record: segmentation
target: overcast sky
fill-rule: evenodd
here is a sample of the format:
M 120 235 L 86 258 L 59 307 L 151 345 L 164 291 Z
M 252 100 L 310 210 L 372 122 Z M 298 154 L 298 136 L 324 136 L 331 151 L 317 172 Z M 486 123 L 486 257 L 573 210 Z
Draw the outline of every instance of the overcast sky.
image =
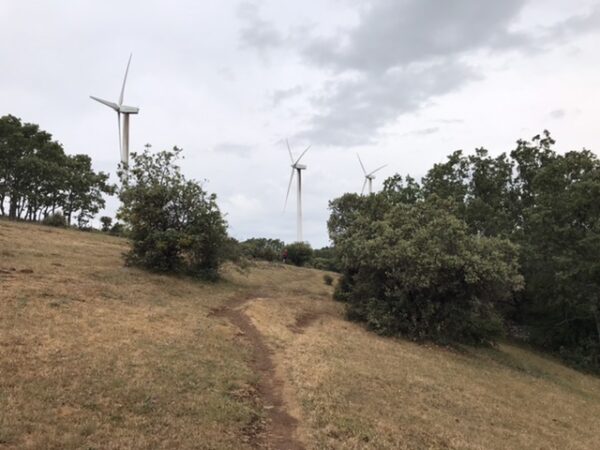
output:
M 308 143 L 313 145 L 303 161 L 309 167 L 304 176 L 305 239 L 317 247 L 327 244 L 328 201 L 346 192 L 360 191 L 363 179 L 355 153 L 359 153 L 368 169 L 387 163 L 373 186 L 379 189 L 384 178 L 396 172 L 421 177 L 431 165 L 458 148 L 468 153 L 483 145 L 494 155 L 513 149 L 515 140 L 551 130 L 560 151 L 585 148 L 600 150 L 600 0 L 346 0 L 92 1 L 62 1 L 0 0 L 0 115 L 11 113 L 52 133 L 68 153 L 87 153 L 93 158 L 96 169 L 111 172 L 113 181 L 119 156 L 116 120 L 112 111 L 88 98 L 93 94 L 116 102 L 129 53 L 134 52 L 124 103 L 142 108 L 131 120 L 131 149 L 140 151 L 147 142 L 155 149 L 183 147 L 185 175 L 203 181 L 206 189 L 217 194 L 234 238 L 266 237 L 295 240 L 295 201 L 282 213 L 291 167 L 283 139 L 288 138 L 297 155 Z M 107 211 L 112 216 L 119 203 L 112 198 Z

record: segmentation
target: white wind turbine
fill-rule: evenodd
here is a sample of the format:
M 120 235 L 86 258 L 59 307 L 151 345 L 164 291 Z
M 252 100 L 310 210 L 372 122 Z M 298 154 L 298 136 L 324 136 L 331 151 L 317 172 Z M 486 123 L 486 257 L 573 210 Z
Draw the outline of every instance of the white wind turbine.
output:
M 307 166 L 298 163 L 310 148 L 311 146 L 307 147 L 297 160 L 295 161 L 288 141 L 286 140 L 287 147 L 292 165 L 291 166 L 292 169 L 285 201 L 284 210 L 286 208 L 292 184 L 295 172 L 297 175 L 297 242 L 303 242 L 302 219 L 302 202 L 301 198 L 302 186 L 302 170 L 306 170 Z
M 373 193 L 372 192 L 372 183 L 375 178 L 374 174 L 387 166 L 387 164 L 380 167 L 373 171 L 369 173 L 368 174 L 361 160 L 359 155 L 357 154 L 358 159 L 364 174 L 365 178 L 362 189 L 361 194 L 362 195 L 364 194 L 365 188 L 368 185 L 369 194 Z
M 130 106 L 123 105 L 124 94 L 127 78 L 132 56 L 130 54 L 119 98 L 118 103 L 114 103 L 109 101 L 92 96 L 90 96 L 93 100 L 97 101 L 111 108 L 117 112 L 118 120 L 119 142 L 120 147 L 121 161 L 126 175 L 129 162 L 129 116 L 132 114 L 139 114 L 139 108 Z M 123 115 L 123 132 L 121 132 L 121 115 Z

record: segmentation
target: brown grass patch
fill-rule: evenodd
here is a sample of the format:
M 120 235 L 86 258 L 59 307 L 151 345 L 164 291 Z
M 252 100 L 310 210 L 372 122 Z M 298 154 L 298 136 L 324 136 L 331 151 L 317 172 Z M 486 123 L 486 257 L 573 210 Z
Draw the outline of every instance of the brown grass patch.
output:
M 583 449 L 600 448 L 600 380 L 565 367 L 552 359 L 511 345 L 501 345 L 495 349 L 467 349 L 463 354 L 434 346 L 424 346 L 397 339 L 381 338 L 343 319 L 341 305 L 325 298 L 317 299 L 290 296 L 255 301 L 246 310 L 277 352 L 276 359 L 288 383 L 289 404 L 296 404 L 301 422 L 300 432 L 308 448 L 358 449 L 439 448 L 482 449 L 529 448 Z M 307 275 L 303 283 L 321 286 L 321 282 Z
M 247 348 L 235 339 L 235 330 L 226 321 L 207 317 L 208 313 L 245 289 L 233 283 L 206 285 L 187 279 L 154 275 L 123 266 L 121 255 L 126 249 L 125 241 L 107 236 L 0 221 L 0 393 L 0 448 L 22 449 L 119 448 L 250 448 L 246 432 L 263 412 L 256 399 L 238 395 L 250 388 L 256 378 L 247 365 Z
M 545 356 L 509 344 L 493 349 L 466 349 L 462 352 L 379 337 L 343 319 L 343 306 L 330 300 L 332 287 L 324 285 L 322 271 L 259 263 L 246 271 L 228 269 L 226 282 L 209 286 L 189 279 L 154 275 L 123 266 L 121 255 L 127 248 L 124 240 L 101 235 L 0 221 L 0 449 L 117 449 L 253 448 L 267 441 L 264 437 L 268 406 L 260 396 L 261 377 L 273 372 L 283 403 L 277 406 L 298 421 L 297 436 L 307 448 L 359 449 L 436 448 L 496 449 L 521 448 L 600 449 L 600 379 L 574 371 Z M 254 343 L 223 312 L 236 306 L 259 332 Z M 252 361 L 259 346 L 266 345 L 273 367 L 262 373 Z

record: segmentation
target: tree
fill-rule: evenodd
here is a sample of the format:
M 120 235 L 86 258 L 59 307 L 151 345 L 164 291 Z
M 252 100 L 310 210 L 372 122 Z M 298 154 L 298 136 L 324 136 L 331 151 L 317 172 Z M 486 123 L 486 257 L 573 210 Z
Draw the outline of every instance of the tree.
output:
M 240 244 L 244 255 L 250 258 L 271 261 L 280 260 L 282 254 L 285 247 L 284 242 L 278 239 L 252 238 L 245 241 Z
M 213 280 L 217 278 L 219 266 L 226 256 L 226 246 L 227 240 L 226 223 L 217 205 L 215 195 L 206 193 L 198 183 L 185 179 L 176 163 L 180 156 L 181 150 L 175 147 L 172 151 L 164 151 L 153 154 L 147 149 L 141 154 L 132 153 L 129 176 L 120 193 L 122 205 L 117 216 L 128 224 L 132 247 L 127 256 L 127 262 L 157 271 L 183 273 Z
M 109 232 L 111 229 L 113 220 L 111 217 L 107 216 L 102 216 L 100 219 L 100 221 L 102 225 L 102 231 L 105 232 Z
M 339 258 L 335 247 L 324 247 L 320 249 L 314 249 L 313 253 L 312 264 L 314 268 L 322 270 L 326 270 L 336 272 L 340 272 Z
M 469 164 L 469 160 L 460 150 L 453 153 L 447 157 L 447 162 L 434 165 L 422 180 L 422 188 L 424 197 L 435 195 L 443 199 L 451 199 L 453 206 L 457 208 L 455 211 L 460 217 L 464 217 L 465 203 L 468 194 L 470 169 Z
M 352 210 L 352 217 L 342 234 L 334 225 L 332 239 L 340 256 L 343 277 L 337 288 L 336 298 L 347 303 L 349 318 L 366 322 L 373 331 L 388 335 L 400 335 L 419 340 L 428 339 L 440 342 L 490 343 L 501 333 L 501 320 L 495 306 L 514 291 L 522 288 L 523 281 L 518 272 L 516 247 L 508 241 L 494 238 L 479 238 L 469 233 L 466 223 L 453 215 L 453 203 L 433 196 L 428 200 L 410 204 L 388 204 L 382 216 L 374 218 L 369 210 L 367 201 L 363 202 L 366 209 Z
M 296 242 L 286 246 L 287 253 L 289 261 L 293 264 L 297 266 L 303 266 L 307 264 L 311 261 L 313 255 L 313 251 L 310 245 L 306 243 L 302 242 Z
M 400 174 L 395 174 L 384 181 L 383 191 L 390 202 L 397 204 L 399 203 L 408 204 L 414 204 L 423 198 L 423 190 L 417 181 L 408 174 L 404 180 Z
M 520 320 L 531 329 L 533 341 L 551 350 L 559 351 L 563 357 L 589 368 L 600 368 L 600 265 L 597 258 L 600 253 L 600 163 L 594 154 L 585 150 L 581 152 L 568 152 L 563 156 L 550 153 L 549 147 L 543 148 L 537 154 L 544 157 L 542 164 L 526 164 L 528 178 L 523 193 L 522 217 L 523 231 L 516 236 L 524 250 L 522 254 L 523 272 L 528 282 Z
M 511 213 L 514 197 L 512 182 L 513 163 L 504 153 L 495 158 L 490 157 L 487 150 L 480 148 L 475 150 L 475 154 L 468 157 L 470 171 L 467 194 L 465 201 L 464 218 L 473 233 L 489 236 L 498 236 L 509 237 L 514 229 Z
M 68 174 L 65 181 L 65 197 L 63 208 L 68 223 L 71 224 L 72 216 L 76 215 L 77 223 L 80 228 L 85 227 L 91 218 L 106 204 L 102 194 L 114 194 L 116 188 L 108 183 L 108 175 L 102 172 L 96 174 L 91 167 L 91 158 L 86 155 L 75 155 L 67 158 L 67 170 Z
M 103 194 L 113 195 L 114 187 L 107 183 L 108 175 L 101 172 L 97 173 L 93 171 L 90 158 L 85 155 L 66 155 L 61 145 L 52 139 L 50 134 L 40 129 L 38 125 L 25 123 L 13 116 L 8 115 L 0 118 L 0 214 L 7 215 L 12 219 L 41 220 L 49 215 L 62 211 L 70 223 L 72 215 L 76 215 L 79 227 L 85 227 L 88 222 L 104 205 Z M 8 212 L 4 207 L 8 202 Z

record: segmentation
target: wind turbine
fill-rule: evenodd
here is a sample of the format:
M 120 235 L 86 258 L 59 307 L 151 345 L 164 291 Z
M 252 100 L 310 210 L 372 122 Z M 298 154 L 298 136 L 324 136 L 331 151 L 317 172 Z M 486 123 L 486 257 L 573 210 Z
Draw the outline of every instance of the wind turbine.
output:
M 312 146 L 308 146 L 296 161 L 295 161 L 288 141 L 286 140 L 287 147 L 292 165 L 291 166 L 292 169 L 285 201 L 284 210 L 286 208 L 292 184 L 295 172 L 297 175 L 297 242 L 303 242 L 302 219 L 302 201 L 301 197 L 302 187 L 302 170 L 306 170 L 308 166 L 300 164 L 299 163 L 302 158 Z
M 380 167 L 373 171 L 369 173 L 368 174 L 361 160 L 359 155 L 357 154 L 358 159 L 364 174 L 365 178 L 362 189 L 361 194 L 362 195 L 364 194 L 365 188 L 368 185 L 369 194 L 373 193 L 372 192 L 372 183 L 375 178 L 375 173 L 381 170 L 387 166 L 387 164 Z
M 92 99 L 109 107 L 117 112 L 118 120 L 119 141 L 121 160 L 125 173 L 127 173 L 129 161 L 129 115 L 139 113 L 139 108 L 130 106 L 123 105 L 124 93 L 129 69 L 132 57 L 132 54 L 130 54 L 125 73 L 118 103 L 111 102 L 103 99 L 92 96 L 90 96 Z M 123 115 L 123 132 L 121 132 L 121 115 Z

